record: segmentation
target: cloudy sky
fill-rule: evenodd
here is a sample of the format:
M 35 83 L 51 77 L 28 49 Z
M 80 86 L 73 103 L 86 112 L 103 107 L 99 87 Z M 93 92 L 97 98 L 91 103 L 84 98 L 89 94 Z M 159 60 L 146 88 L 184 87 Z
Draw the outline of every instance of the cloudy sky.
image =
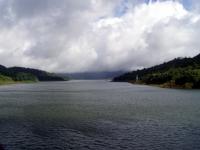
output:
M 53 72 L 72 72 L 130 70 L 147 67 L 167 61 L 176 57 L 194 56 L 200 52 L 200 0 L 162 0 L 158 1 L 140 0 L 0 0 L 0 64 L 7 66 L 20 66 L 38 68 Z

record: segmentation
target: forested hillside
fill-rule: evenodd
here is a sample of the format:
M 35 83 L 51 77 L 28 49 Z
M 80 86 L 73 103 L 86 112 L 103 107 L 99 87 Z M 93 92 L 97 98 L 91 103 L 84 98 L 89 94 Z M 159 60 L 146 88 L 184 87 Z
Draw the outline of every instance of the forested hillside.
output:
M 50 73 L 40 70 L 28 68 L 18 67 L 14 67 L 8 68 L 4 66 L 0 65 L 0 82 L 4 83 L 7 82 L 27 81 L 34 81 L 32 82 L 41 81 L 64 81 L 64 79 L 63 78 L 51 73 Z
M 200 54 L 192 58 L 177 58 L 171 61 L 149 68 L 130 72 L 122 75 L 113 79 L 113 81 L 120 82 L 128 82 L 146 84 L 155 84 L 160 85 L 164 87 L 168 87 L 187 88 L 200 88 Z

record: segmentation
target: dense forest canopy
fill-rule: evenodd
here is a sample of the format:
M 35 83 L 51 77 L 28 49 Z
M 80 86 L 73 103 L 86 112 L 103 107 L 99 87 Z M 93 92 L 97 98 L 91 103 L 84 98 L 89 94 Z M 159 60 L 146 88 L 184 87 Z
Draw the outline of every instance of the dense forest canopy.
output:
M 173 87 L 194 88 L 200 88 L 200 54 L 192 58 L 177 58 L 173 60 L 147 69 L 145 68 L 141 70 L 138 70 L 126 73 L 120 76 L 113 79 L 113 81 L 124 82 L 142 83 L 145 84 L 157 84 L 162 85 L 165 87 Z
M 64 79 L 63 78 L 52 73 L 50 73 L 40 70 L 28 68 L 18 67 L 14 67 L 8 68 L 4 66 L 0 65 L 0 80 L 1 82 L 6 81 L 38 81 L 64 81 Z

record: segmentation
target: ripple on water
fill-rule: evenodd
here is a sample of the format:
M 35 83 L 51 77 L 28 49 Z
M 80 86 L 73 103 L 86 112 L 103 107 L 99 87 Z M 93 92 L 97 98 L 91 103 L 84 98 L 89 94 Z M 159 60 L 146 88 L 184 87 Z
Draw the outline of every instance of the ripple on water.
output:
M 159 149 L 179 149 L 183 150 L 194 149 L 200 149 L 200 145 L 199 141 L 200 137 L 200 103 L 199 99 L 200 95 L 198 91 L 187 91 L 163 89 L 152 87 L 140 86 L 123 83 L 113 83 L 102 81 L 93 81 L 87 82 L 85 81 L 77 82 L 55 83 L 45 83 L 22 85 L 8 86 L 0 88 L 0 143 L 4 146 L 6 150 L 28 150 L 43 149 L 52 150 L 59 149 L 64 150 L 68 149 L 95 150 L 119 150 L 146 149 L 150 150 Z

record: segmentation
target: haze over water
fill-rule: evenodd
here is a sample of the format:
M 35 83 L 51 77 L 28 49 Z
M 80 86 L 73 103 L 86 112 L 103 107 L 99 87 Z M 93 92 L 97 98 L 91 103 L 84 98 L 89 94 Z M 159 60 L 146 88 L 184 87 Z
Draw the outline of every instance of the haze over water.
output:
M 187 90 L 165 89 L 154 87 L 139 85 L 133 85 L 126 83 L 114 83 L 107 81 L 70 81 L 68 82 L 48 82 L 32 84 L 23 84 L 3 86 L 0 87 L 0 142 L 6 150 L 37 149 L 46 149 L 50 150 L 61 149 L 85 149 L 83 150 L 92 149 L 98 150 L 107 149 L 183 149 L 200 149 L 200 90 Z

